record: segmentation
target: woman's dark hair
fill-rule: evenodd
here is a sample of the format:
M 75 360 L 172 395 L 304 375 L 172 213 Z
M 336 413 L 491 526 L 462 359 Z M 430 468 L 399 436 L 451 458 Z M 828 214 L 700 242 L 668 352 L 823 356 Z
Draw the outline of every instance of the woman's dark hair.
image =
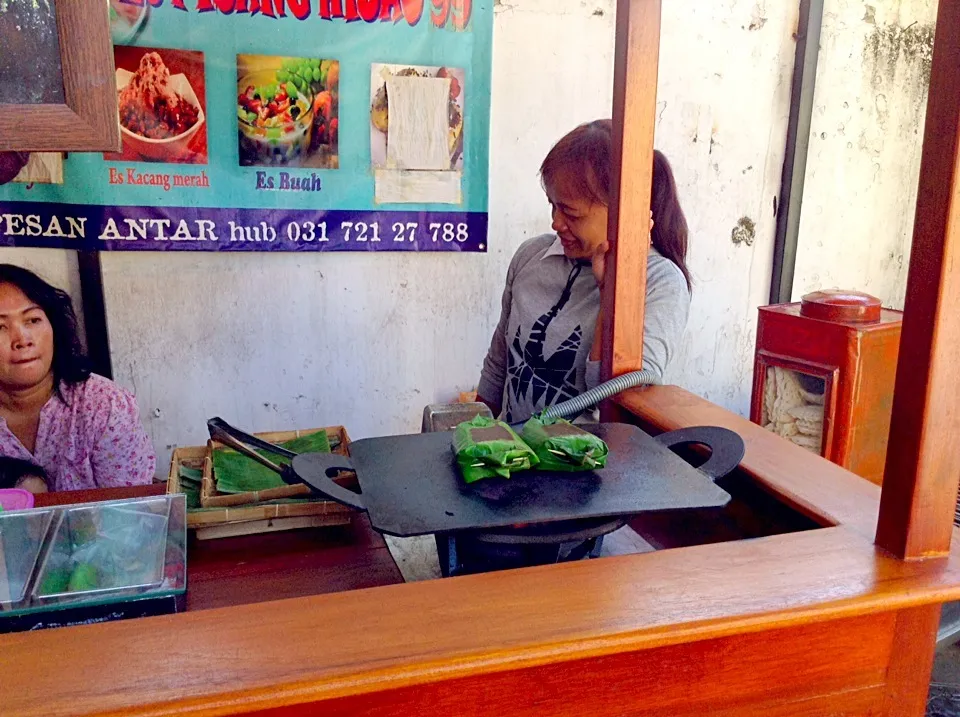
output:
M 560 139 L 544 159 L 540 170 L 542 181 L 546 186 L 555 186 L 559 180 L 572 194 L 603 205 L 609 205 L 611 182 L 612 154 L 612 121 L 605 119 L 581 125 Z M 692 285 L 691 275 L 686 265 L 688 241 L 688 226 L 678 198 L 677 186 L 670 163 L 660 151 L 654 152 L 651 205 L 654 221 L 652 244 L 657 251 L 676 265 L 682 273 L 689 289 Z
M 52 327 L 54 344 L 52 366 L 55 390 L 62 401 L 61 383 L 74 384 L 83 383 L 91 374 L 88 360 L 78 335 L 76 315 L 69 294 L 49 284 L 32 272 L 19 266 L 8 264 L 0 264 L 0 284 L 9 284 L 17 287 L 33 302 L 42 309 Z
M 45 483 L 49 483 L 49 477 L 45 470 L 41 467 L 29 461 L 21 459 L 9 457 L 0 457 L 0 489 L 8 489 L 15 488 L 18 482 L 23 479 L 29 477 L 37 477 L 42 479 Z

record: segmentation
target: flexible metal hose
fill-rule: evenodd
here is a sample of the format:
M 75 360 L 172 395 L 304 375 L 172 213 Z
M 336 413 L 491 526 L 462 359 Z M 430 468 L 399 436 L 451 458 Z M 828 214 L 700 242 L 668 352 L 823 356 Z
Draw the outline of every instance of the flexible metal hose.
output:
M 646 370 L 640 370 L 621 375 L 588 390 L 578 396 L 545 409 L 545 415 L 549 417 L 568 417 L 578 415 L 589 408 L 604 400 L 631 388 L 646 385 L 656 385 L 660 384 L 660 378 L 653 372 Z

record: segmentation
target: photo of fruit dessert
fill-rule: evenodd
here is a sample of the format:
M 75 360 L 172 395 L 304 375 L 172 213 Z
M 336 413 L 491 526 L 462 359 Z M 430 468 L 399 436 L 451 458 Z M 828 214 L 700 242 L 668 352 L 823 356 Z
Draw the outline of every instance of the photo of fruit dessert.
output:
M 243 166 L 278 166 L 334 169 L 339 167 L 338 143 L 339 64 L 337 60 L 253 55 L 237 55 L 237 108 L 239 163 Z
M 105 160 L 142 161 L 199 164 L 207 163 L 207 144 L 204 105 L 204 62 L 202 53 L 181 50 L 116 46 L 115 52 L 118 107 L 123 147 L 121 153 L 104 153 Z
M 387 164 L 387 140 L 389 125 L 389 99 L 387 89 L 387 81 L 391 76 L 402 77 L 449 78 L 450 84 L 448 107 L 450 170 L 463 170 L 464 124 L 464 90 L 465 74 L 463 69 L 457 68 L 402 65 L 373 64 L 371 68 L 371 161 L 374 168 L 385 168 Z

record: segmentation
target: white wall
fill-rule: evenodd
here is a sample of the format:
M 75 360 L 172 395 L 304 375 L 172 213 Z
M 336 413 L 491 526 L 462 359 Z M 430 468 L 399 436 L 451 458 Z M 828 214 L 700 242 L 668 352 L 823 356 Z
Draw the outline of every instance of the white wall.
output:
M 912 232 L 937 0 L 826 0 L 808 166 L 806 173 L 794 291 L 795 300 L 807 292 L 823 288 L 859 289 L 881 298 L 886 305 L 902 309 Z
M 487 256 L 374 254 L 306 255 L 301 254 L 213 255 L 115 253 L 103 255 L 103 267 L 115 377 L 137 392 L 145 422 L 164 464 L 172 446 L 203 442 L 206 418 L 217 415 L 253 431 L 343 423 L 354 438 L 418 430 L 422 408 L 473 387 L 496 319 L 507 262 L 522 240 L 549 229 L 548 210 L 537 179 L 538 164 L 553 142 L 578 123 L 610 114 L 614 15 L 612 0 L 525 0 L 496 7 L 490 182 L 490 252 Z M 733 410 L 745 411 L 749 396 L 756 306 L 764 302 L 768 291 L 774 225 L 773 198 L 779 189 L 797 9 L 786 3 L 737 0 L 720 5 L 699 0 L 673 0 L 664 4 L 658 143 L 674 163 L 692 230 L 691 264 L 697 282 L 688 335 L 672 379 Z M 732 243 L 731 232 L 743 216 L 757 225 L 752 245 Z
M 79 274 L 77 268 L 77 255 L 75 251 L 31 248 L 15 248 L 5 247 L 0 250 L 0 262 L 15 264 L 31 270 L 38 274 L 47 281 L 67 291 L 75 302 L 78 310 L 80 305 L 80 295 Z
M 782 1 L 709 3 L 689 0 L 682 2 L 665 2 L 658 101 L 662 110 L 657 126 L 657 144 L 673 162 L 691 231 L 690 262 L 695 281 L 691 314 L 683 349 L 671 373 L 673 381 L 730 410 L 748 413 L 758 306 L 768 302 L 775 225 L 774 197 L 778 194 L 782 170 L 795 46 L 798 3 Z M 734 234 L 739 225 L 753 227 L 752 232 Z
M 614 17 L 612 0 L 504 0 L 496 7 L 490 181 L 490 253 L 484 256 L 381 254 L 297 254 L 215 255 L 107 253 L 102 258 L 115 377 L 135 392 L 163 465 L 172 447 L 205 440 L 205 419 L 216 414 L 252 430 L 343 424 L 356 437 L 417 430 L 423 405 L 453 399 L 458 391 L 473 387 L 496 319 L 507 262 L 521 241 L 549 229 L 549 215 L 537 178 L 537 166 L 553 142 L 578 123 L 610 114 Z M 744 413 L 749 399 L 756 310 L 767 298 L 774 229 L 773 200 L 779 188 L 790 88 L 797 9 L 792 2 L 672 0 L 664 3 L 657 142 L 672 160 L 691 227 L 690 261 L 696 283 L 687 339 L 672 371 L 675 382 L 727 407 Z M 41 261 L 47 278 L 69 285 L 57 252 L 45 252 Z M 737 224 L 754 226 L 745 242 Z
M 115 377 L 135 392 L 164 467 L 171 447 L 205 440 L 205 419 L 216 414 L 252 430 L 344 424 L 354 437 L 418 430 L 422 407 L 474 386 L 498 309 L 508 259 L 524 239 L 549 229 L 548 211 L 537 180 L 537 166 L 553 141 L 579 122 L 610 114 L 614 0 L 501 0 L 496 12 L 490 178 L 490 253 L 484 256 L 381 254 L 249 254 L 214 255 L 106 253 L 103 266 Z M 767 302 L 774 230 L 773 200 L 779 189 L 794 50 L 796 2 L 672 0 L 664 3 L 657 144 L 672 159 L 691 228 L 690 261 L 696 284 L 687 336 L 671 375 L 673 381 L 735 411 L 746 413 L 750 390 L 757 306 Z M 895 306 L 902 302 L 925 98 L 934 0 L 827 0 L 796 280 L 797 295 L 818 287 L 842 286 L 869 290 Z M 74 254 L 62 251 L 3 249 L 0 260 L 24 263 L 79 297 Z

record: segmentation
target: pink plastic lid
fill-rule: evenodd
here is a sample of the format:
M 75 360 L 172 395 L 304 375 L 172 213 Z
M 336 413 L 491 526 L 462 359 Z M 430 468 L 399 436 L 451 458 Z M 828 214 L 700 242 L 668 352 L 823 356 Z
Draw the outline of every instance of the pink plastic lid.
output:
M 4 511 L 8 511 L 29 509 L 34 507 L 34 495 L 28 491 L 20 489 L 0 489 L 0 506 Z

